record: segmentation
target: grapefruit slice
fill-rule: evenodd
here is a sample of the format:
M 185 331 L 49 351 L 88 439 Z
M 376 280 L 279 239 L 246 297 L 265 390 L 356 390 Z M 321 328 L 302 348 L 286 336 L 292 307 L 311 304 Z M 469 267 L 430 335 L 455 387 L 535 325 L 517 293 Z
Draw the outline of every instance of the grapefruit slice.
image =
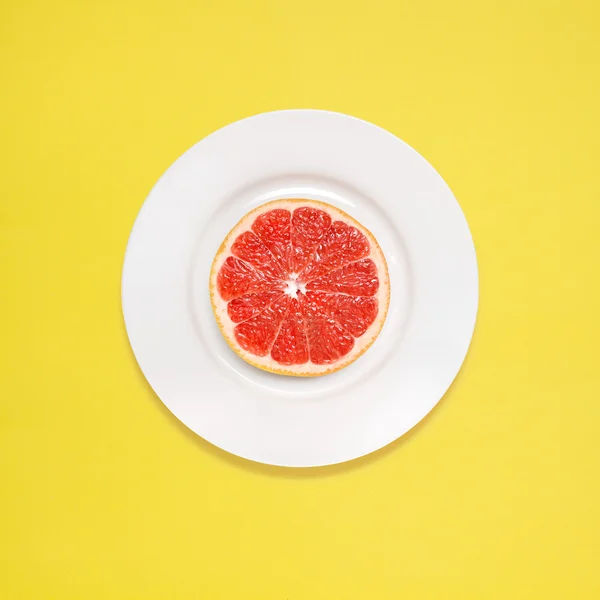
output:
M 212 306 L 218 325 L 229 346 L 245 361 L 258 368 L 283 375 L 298 376 L 319 376 L 338 370 L 350 364 L 368 349 L 380 332 L 388 309 L 390 290 L 386 261 L 374 236 L 358 222 L 342 211 L 325 203 L 302 199 L 285 199 L 267 203 L 248 213 L 230 232 L 219 249 L 212 264 L 209 287 Z

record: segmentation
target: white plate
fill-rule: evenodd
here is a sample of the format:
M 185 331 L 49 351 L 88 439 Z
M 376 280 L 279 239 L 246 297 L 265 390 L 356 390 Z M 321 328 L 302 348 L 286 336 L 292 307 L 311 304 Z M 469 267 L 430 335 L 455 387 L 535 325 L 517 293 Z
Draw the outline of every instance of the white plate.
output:
M 185 425 L 213 444 L 236 455 L 264 463 L 294 467 L 326 465 L 354 459 L 387 445 L 417 424 L 443 396 L 462 365 L 472 336 L 478 304 L 478 277 L 475 250 L 464 215 L 445 182 L 419 154 L 387 131 L 347 115 L 322 111 L 296 110 L 261 114 L 223 127 L 194 146 L 172 165 L 155 186 L 142 207 L 129 239 L 123 272 L 122 297 L 125 324 L 135 356 L 148 381 L 162 401 Z M 304 196 L 341 207 L 375 234 L 389 263 L 392 302 L 385 325 L 374 345 L 352 365 L 336 373 L 318 378 L 301 379 L 270 374 L 247 365 L 228 348 L 214 320 L 208 294 L 209 269 L 217 248 L 233 225 L 249 210 L 271 199 Z

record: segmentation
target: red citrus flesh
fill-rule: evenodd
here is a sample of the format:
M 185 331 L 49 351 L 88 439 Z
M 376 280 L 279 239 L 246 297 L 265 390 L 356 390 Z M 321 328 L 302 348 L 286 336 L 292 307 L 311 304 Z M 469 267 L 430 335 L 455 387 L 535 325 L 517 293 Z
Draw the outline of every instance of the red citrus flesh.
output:
M 216 319 L 229 345 L 246 361 L 262 369 L 286 375 L 312 376 L 321 375 L 342 368 L 360 356 L 378 335 L 386 315 L 389 298 L 389 286 L 386 262 L 377 242 L 370 232 L 348 215 L 330 205 L 310 200 L 279 200 L 262 206 L 245 216 L 229 234 L 217 254 L 211 271 L 210 292 Z

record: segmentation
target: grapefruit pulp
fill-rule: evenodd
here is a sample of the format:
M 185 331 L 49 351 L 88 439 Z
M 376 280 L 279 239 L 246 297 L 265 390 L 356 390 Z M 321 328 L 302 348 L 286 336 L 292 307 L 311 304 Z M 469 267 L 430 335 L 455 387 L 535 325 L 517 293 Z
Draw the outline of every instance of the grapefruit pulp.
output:
M 230 232 L 217 252 L 211 268 L 209 290 L 216 321 L 229 346 L 245 361 L 261 369 L 283 375 L 300 376 L 319 376 L 338 370 L 350 364 L 369 348 L 382 329 L 389 303 L 390 289 L 386 260 L 374 236 L 353 218 L 333 206 L 317 201 L 301 199 L 285 199 L 267 203 L 246 214 Z

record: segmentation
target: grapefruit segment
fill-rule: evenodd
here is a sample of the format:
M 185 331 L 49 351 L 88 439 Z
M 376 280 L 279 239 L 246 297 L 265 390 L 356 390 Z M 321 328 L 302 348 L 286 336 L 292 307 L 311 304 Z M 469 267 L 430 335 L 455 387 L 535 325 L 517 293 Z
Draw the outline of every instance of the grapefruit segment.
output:
M 212 306 L 218 324 L 228 344 L 242 358 L 257 368 L 285 375 L 314 376 L 326 374 L 347 366 L 365 352 L 379 334 L 386 316 L 390 292 L 386 261 L 377 241 L 369 231 L 347 214 L 332 206 L 317 201 L 288 199 L 268 203 L 250 212 L 229 233 L 216 256 L 211 271 L 209 288 Z
M 284 294 L 279 290 L 262 293 L 251 293 L 235 298 L 228 303 L 227 308 L 228 315 L 232 322 L 239 323 L 247 320 L 259 314 L 266 308 L 272 304 Z
M 370 259 L 359 260 L 346 265 L 321 277 L 309 281 L 306 285 L 306 290 L 312 290 L 348 294 L 352 296 L 372 296 L 378 291 L 379 283 L 377 265 Z
M 376 319 L 378 312 L 378 302 L 376 298 L 364 296 L 353 296 L 341 294 L 306 291 L 306 298 L 315 305 L 320 305 L 322 312 L 332 318 L 336 319 L 345 331 L 357 338 L 363 335 Z
M 283 209 L 273 209 L 258 215 L 252 225 L 252 229 L 264 243 L 282 269 L 287 273 L 291 267 L 292 256 L 291 247 L 291 211 Z
M 291 238 L 292 244 L 293 259 L 291 267 L 292 271 L 297 274 L 301 272 L 308 264 L 320 243 L 331 226 L 331 216 L 324 211 L 316 208 L 305 206 L 296 209 L 293 214 L 292 221 L 292 234 Z
M 302 272 L 302 280 L 309 281 L 341 267 L 345 264 L 368 256 L 370 251 L 370 245 L 365 235 L 356 228 L 341 221 L 335 221 L 327 232 L 317 249 L 311 264 Z
M 240 296 L 250 293 L 258 293 L 272 291 L 275 289 L 285 289 L 283 283 L 262 272 L 258 271 L 249 264 L 233 256 L 229 256 L 224 263 L 217 276 L 217 285 L 218 291 L 223 300 L 228 301 Z
M 239 324 L 235 328 L 235 338 L 243 349 L 257 356 L 266 356 L 270 351 L 279 333 L 283 321 L 286 315 L 290 299 L 287 295 L 281 295 L 281 297 L 271 305 L 254 317 Z
M 311 362 L 317 365 L 327 365 L 334 364 L 349 353 L 354 345 L 354 338 L 343 329 L 336 321 L 324 317 L 313 320 L 307 330 L 307 335 L 310 351 L 310 358 Z
M 284 279 L 286 274 L 271 252 L 268 248 L 255 233 L 249 231 L 239 235 L 232 245 L 231 250 L 233 255 L 253 266 L 258 272 L 277 279 Z
M 337 305 L 335 308 L 335 313 L 340 324 L 352 335 L 357 338 L 362 336 L 375 321 L 378 313 L 378 300 L 372 297 L 336 295 Z
M 302 298 L 302 310 L 305 321 L 306 335 L 308 342 L 310 358 L 311 362 L 318 365 L 333 364 L 350 352 L 354 344 L 354 337 L 347 332 L 336 319 L 331 306 L 324 295 L 307 295 Z
M 299 301 L 295 298 L 291 298 L 287 314 L 283 322 L 277 338 L 271 351 L 271 357 L 278 363 L 282 365 L 301 365 L 307 363 L 309 358 L 307 338 L 302 314 L 300 310 Z

